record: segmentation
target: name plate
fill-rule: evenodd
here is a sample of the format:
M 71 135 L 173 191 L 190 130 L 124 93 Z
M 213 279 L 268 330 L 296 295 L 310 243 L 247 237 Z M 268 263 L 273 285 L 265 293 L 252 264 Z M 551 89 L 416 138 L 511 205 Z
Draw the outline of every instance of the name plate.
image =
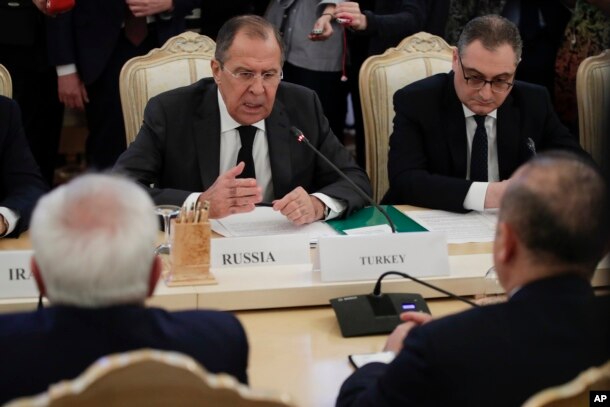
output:
M 377 279 L 383 272 L 394 270 L 407 273 L 416 277 L 444 276 L 449 275 L 449 264 L 446 237 L 444 233 L 436 232 L 414 232 L 408 233 L 322 237 L 318 240 L 318 250 L 320 263 L 321 281 L 334 281 L 365 280 Z
M 295 235 L 281 235 L 212 239 L 211 244 L 211 267 L 217 269 L 281 266 L 303 264 L 312 264 L 309 252 L 309 235 L 293 234 Z
M 37 297 L 39 294 L 34 278 L 31 272 L 30 263 L 32 255 L 32 250 L 19 250 L 17 251 L 0 251 L 0 298 L 14 298 Z

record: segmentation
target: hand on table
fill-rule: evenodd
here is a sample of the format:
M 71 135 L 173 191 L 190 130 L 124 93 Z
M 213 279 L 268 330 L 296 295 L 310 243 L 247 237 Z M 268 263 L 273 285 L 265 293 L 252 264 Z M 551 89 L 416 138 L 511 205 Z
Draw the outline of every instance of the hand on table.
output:
M 412 328 L 426 323 L 433 319 L 431 315 L 421 312 L 405 312 L 400 315 L 401 321 L 406 321 L 397 326 L 388 338 L 383 351 L 391 351 L 397 354 L 402 350 L 403 344 L 406 337 Z
M 273 202 L 273 209 L 280 212 L 296 225 L 301 225 L 310 223 L 323 218 L 324 214 L 325 205 L 317 198 L 308 194 L 302 187 L 297 187 L 282 198 Z
M 240 162 L 238 165 L 232 168 L 218 177 L 212 186 L 202 193 L 199 198 L 200 203 L 206 200 L 210 202 L 209 218 L 221 218 L 232 214 L 249 212 L 255 209 L 255 204 L 262 200 L 262 192 L 261 188 L 257 186 L 256 179 L 250 178 L 236 178 L 243 170 L 245 166 L 244 162 Z
M 6 223 L 5 219 L 3 215 L 0 215 L 0 239 L 7 231 L 8 227 Z

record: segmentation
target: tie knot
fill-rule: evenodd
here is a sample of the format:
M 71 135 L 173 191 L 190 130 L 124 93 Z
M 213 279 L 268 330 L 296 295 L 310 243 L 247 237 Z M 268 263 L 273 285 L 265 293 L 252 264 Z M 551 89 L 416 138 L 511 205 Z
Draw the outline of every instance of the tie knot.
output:
M 248 126 L 239 126 L 237 129 L 239 133 L 241 141 L 242 147 L 251 150 L 252 148 L 254 139 L 257 131 L 256 127 L 250 125 Z
M 480 115 L 474 115 L 474 118 L 477 124 L 477 126 L 481 126 L 485 124 L 485 120 L 486 116 Z

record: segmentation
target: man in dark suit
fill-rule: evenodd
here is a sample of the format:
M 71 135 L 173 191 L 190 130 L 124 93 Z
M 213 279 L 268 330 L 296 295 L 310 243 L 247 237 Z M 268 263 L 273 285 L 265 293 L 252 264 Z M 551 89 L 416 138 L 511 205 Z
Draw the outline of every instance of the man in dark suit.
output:
M 20 233 L 28 228 L 31 213 L 38 199 L 46 192 L 48 188 L 30 151 L 23 129 L 20 112 L 17 103 L 0 95 L 0 238 L 5 236 L 18 237 Z
M 82 0 L 77 2 L 72 10 L 48 19 L 48 45 L 50 62 L 57 67 L 59 98 L 66 106 L 86 111 L 89 134 L 87 139 L 86 152 L 88 164 L 93 167 L 104 168 L 113 166 L 116 159 L 125 149 L 125 132 L 119 92 L 119 76 L 121 68 L 127 60 L 146 53 L 153 48 L 163 45 L 167 39 L 185 30 L 184 16 L 199 4 L 199 0 Z
M 172 312 L 144 306 L 144 300 L 152 294 L 161 272 L 161 260 L 152 254 L 157 237 L 158 223 L 151 200 L 146 192 L 131 182 L 116 176 L 91 174 L 84 176 L 56 189 L 41 199 L 33 214 L 30 232 L 33 248 L 32 272 L 42 295 L 46 296 L 54 306 L 32 312 L 0 315 L 0 346 L 5 349 L 0 366 L 0 403 L 18 396 L 29 395 L 44 391 L 50 384 L 77 376 L 98 358 L 108 354 L 144 348 L 178 351 L 194 358 L 208 371 L 228 373 L 247 384 L 248 345 L 244 330 L 236 318 L 230 314 L 216 311 L 188 311 Z
M 610 356 L 610 296 L 596 297 L 589 282 L 599 261 L 608 247 L 609 237 L 607 190 L 601 177 L 588 163 L 570 153 L 563 152 L 538 156 L 517 171 L 502 200 L 493 253 L 497 275 L 509 298 L 508 302 L 477 308 L 437 320 L 420 313 L 406 313 L 401 316 L 404 321 L 388 338 L 386 349 L 398 354 L 390 364 L 370 363 L 360 368 L 342 385 L 337 406 L 518 406 L 539 390 L 567 382 L 589 367 L 603 364 Z
M 490 15 L 473 19 L 464 28 L 453 56 L 453 73 L 436 75 L 414 83 L 396 92 L 394 99 L 395 116 L 388 160 L 390 189 L 384 200 L 389 203 L 404 203 L 453 211 L 478 210 L 497 207 L 514 171 L 538 151 L 553 149 L 564 149 L 582 153 L 581 148 L 568 131 L 559 121 L 550 103 L 548 92 L 539 86 L 513 80 L 521 54 L 521 40 L 516 25 L 499 16 Z
M 144 123 L 135 141 L 119 159 L 115 168 L 125 171 L 146 186 L 155 185 L 150 189 L 155 202 L 189 206 L 198 199 L 211 201 L 210 217 L 219 218 L 232 214 L 252 211 L 256 203 L 273 201 L 273 207 L 297 225 L 348 214 L 367 203 L 333 170 L 305 146 L 301 145 L 290 131 L 291 126 L 297 126 L 319 150 L 367 193 L 371 190 L 367 176 L 333 134 L 322 112 L 321 104 L 314 92 L 301 86 L 280 82 L 283 59 L 280 36 L 270 23 L 258 16 L 240 16 L 230 20 L 219 30 L 215 59 L 211 62 L 214 78 L 202 80 L 190 86 L 167 92 L 150 100 L 144 114 Z
M 58 101 L 57 88 L 57 77 L 54 66 L 49 63 L 47 56 L 45 18 L 30 0 L 0 2 L 0 64 L 4 65 L 10 73 L 12 82 L 12 98 L 19 104 L 25 135 L 33 155 L 47 184 L 53 185 L 55 169 L 58 163 L 58 151 L 63 119 L 63 105 Z

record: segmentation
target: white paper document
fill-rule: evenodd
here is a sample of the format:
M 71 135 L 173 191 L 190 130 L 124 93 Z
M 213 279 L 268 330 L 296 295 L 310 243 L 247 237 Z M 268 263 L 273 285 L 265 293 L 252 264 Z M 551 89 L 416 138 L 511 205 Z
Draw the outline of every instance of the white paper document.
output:
M 447 236 L 447 243 L 489 242 L 494 240 L 497 218 L 497 210 L 491 210 L 483 212 L 471 212 L 464 214 L 450 212 L 438 210 L 425 210 L 423 211 L 411 211 L 405 212 L 410 217 L 430 231 L 434 231 L 445 232 Z
M 285 216 L 269 207 L 256 207 L 254 211 L 247 213 L 231 215 L 227 217 L 210 221 L 212 230 L 221 235 L 227 237 L 242 237 L 293 234 L 305 234 L 309 236 L 311 242 L 317 242 L 318 237 L 337 235 L 338 233 L 334 229 L 324 222 L 314 222 L 310 224 L 298 226 L 289 221 Z

